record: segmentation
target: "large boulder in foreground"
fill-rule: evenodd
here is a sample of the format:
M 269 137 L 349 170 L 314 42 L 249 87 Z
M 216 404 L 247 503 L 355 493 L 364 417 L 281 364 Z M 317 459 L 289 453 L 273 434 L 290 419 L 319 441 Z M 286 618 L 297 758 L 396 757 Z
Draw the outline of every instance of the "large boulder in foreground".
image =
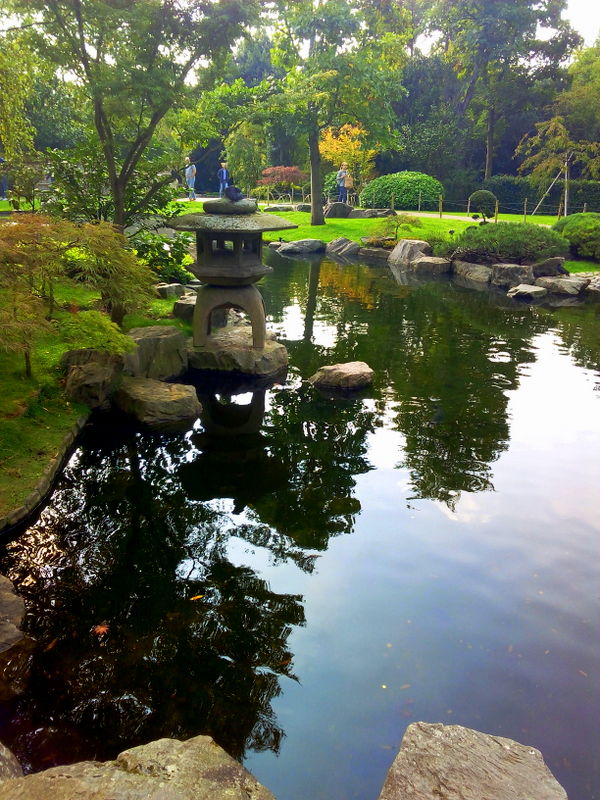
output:
M 351 390 L 363 388 L 369 385 L 373 382 L 374 372 L 366 363 L 357 361 L 321 367 L 315 374 L 308 379 L 316 388 L 327 390 Z
M 18 761 L 12 752 L 0 742 L 0 782 L 7 779 L 20 777 L 24 774 Z
M 411 261 L 408 265 L 407 269 L 418 275 L 438 275 L 447 274 L 452 271 L 452 262 L 448 259 L 440 257 L 421 255 Z
M 114 405 L 121 410 L 133 416 L 142 424 L 157 428 L 176 426 L 194 421 L 201 414 L 201 407 L 194 388 L 186 385 L 165 383 L 151 379 L 135 377 L 124 377 L 118 391 L 114 394 L 113 401 Z
M 258 376 L 266 376 L 286 371 L 288 363 L 288 354 L 284 345 L 276 341 L 274 334 L 268 331 L 264 349 L 253 349 L 252 328 L 246 324 L 233 325 L 212 332 L 208 339 L 207 344 L 201 347 L 194 347 L 190 338 L 188 346 L 189 369 L 217 371 Z
M 92 362 L 71 366 L 68 371 L 65 386 L 65 393 L 71 401 L 84 404 L 91 408 L 106 408 L 110 397 L 117 387 L 122 368 L 120 363 L 107 361 L 105 362 Z
M 360 249 L 360 245 L 357 243 L 345 237 L 340 237 L 328 243 L 326 247 L 326 253 L 332 255 L 344 258 L 351 258 L 355 257 Z
M 533 285 L 534 279 L 533 271 L 531 266 L 525 265 L 502 263 L 492 264 L 491 284 L 497 288 L 508 289 L 521 284 Z
M 582 278 L 581 277 L 542 277 L 535 280 L 535 285 L 545 288 L 549 293 L 570 296 L 576 296 L 583 292 L 591 281 L 587 278 Z
M 324 209 L 324 218 L 348 218 L 353 209 L 351 205 L 341 202 L 331 202 L 326 205 Z
M 137 346 L 134 352 L 124 355 L 124 373 L 137 377 L 143 377 L 161 380 L 176 378 L 183 374 L 187 369 L 187 359 L 186 336 L 180 329 L 174 326 L 151 326 L 132 329 L 129 334 Z
M 432 247 L 428 242 L 414 239 L 401 239 L 391 252 L 388 260 L 388 264 L 402 269 L 407 269 L 412 261 L 423 256 L 432 256 Z
M 492 271 L 491 267 L 479 264 L 458 260 L 453 261 L 453 271 L 454 275 L 466 282 L 477 284 L 487 285 L 490 283 Z
M 304 239 L 285 243 L 278 249 L 278 253 L 288 255 L 313 253 L 324 252 L 326 245 L 324 241 L 317 239 Z
M 162 739 L 124 751 L 113 762 L 82 762 L 62 767 L 55 767 L 36 774 L 4 780 L 0 785 L 0 800 L 41 800 L 47 798 L 54 800 L 160 800 L 274 800 L 273 795 L 264 787 L 241 765 L 227 754 L 209 736 L 198 736 L 185 741 Z
M 533 273 L 535 278 L 546 276 L 557 277 L 555 276 L 563 275 L 567 276 L 570 274 L 564 265 L 565 261 L 565 257 L 551 257 L 540 262 L 534 263 L 532 266 Z
M 510 739 L 489 735 L 460 726 L 415 722 L 407 728 L 398 754 L 387 775 L 378 800 L 567 800 L 567 795 L 545 764 L 540 752 L 534 748 L 522 745 Z

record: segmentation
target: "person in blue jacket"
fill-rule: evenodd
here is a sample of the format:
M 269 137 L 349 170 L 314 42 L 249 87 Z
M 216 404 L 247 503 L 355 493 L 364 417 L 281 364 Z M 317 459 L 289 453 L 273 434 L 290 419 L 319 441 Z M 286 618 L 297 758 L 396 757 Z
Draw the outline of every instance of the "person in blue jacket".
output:
M 227 162 L 223 161 L 221 164 L 220 168 L 217 172 L 217 177 L 219 181 L 219 197 L 222 197 L 225 189 L 230 185 L 231 179 L 230 174 L 228 168 Z

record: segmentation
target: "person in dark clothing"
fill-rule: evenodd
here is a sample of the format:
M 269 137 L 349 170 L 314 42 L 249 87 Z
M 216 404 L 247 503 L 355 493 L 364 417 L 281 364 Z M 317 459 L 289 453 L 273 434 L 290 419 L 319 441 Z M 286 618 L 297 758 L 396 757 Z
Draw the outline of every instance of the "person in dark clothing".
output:
M 221 166 L 217 173 L 217 177 L 219 181 L 219 197 L 222 197 L 225 190 L 230 184 L 231 180 L 230 174 L 228 168 L 227 162 L 221 162 Z

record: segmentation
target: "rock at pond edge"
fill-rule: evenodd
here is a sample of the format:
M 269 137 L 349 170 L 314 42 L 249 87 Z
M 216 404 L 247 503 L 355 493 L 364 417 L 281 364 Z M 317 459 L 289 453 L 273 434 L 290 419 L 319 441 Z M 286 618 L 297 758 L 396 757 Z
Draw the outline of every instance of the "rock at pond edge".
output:
M 321 368 L 307 380 L 318 389 L 332 390 L 349 389 L 359 389 L 368 386 L 373 382 L 374 376 L 374 371 L 364 362 L 357 361 L 320 367 Z

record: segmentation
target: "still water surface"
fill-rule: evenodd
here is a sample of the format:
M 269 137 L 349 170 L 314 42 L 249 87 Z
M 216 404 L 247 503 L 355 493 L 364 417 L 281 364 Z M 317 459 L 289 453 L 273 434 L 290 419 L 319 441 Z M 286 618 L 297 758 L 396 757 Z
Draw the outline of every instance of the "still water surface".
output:
M 106 419 L 89 428 L 39 522 L 5 548 L 0 565 L 27 599 L 27 628 L 36 641 L 18 694 L 1 698 L 0 737 L 32 770 L 89 757 L 109 759 L 122 749 L 159 737 L 210 733 L 282 800 L 375 800 L 408 723 L 417 720 L 462 724 L 538 747 L 573 800 L 600 799 L 599 732 L 599 640 L 600 316 L 592 307 L 549 310 L 519 306 L 440 281 L 400 286 L 384 268 L 272 257 L 276 269 L 263 285 L 271 326 L 289 347 L 291 369 L 284 384 L 257 391 L 242 385 L 201 395 L 207 415 L 191 432 L 168 435 L 141 433 Z M 323 363 L 365 359 L 378 375 L 372 389 L 351 399 L 322 398 L 303 381 Z

